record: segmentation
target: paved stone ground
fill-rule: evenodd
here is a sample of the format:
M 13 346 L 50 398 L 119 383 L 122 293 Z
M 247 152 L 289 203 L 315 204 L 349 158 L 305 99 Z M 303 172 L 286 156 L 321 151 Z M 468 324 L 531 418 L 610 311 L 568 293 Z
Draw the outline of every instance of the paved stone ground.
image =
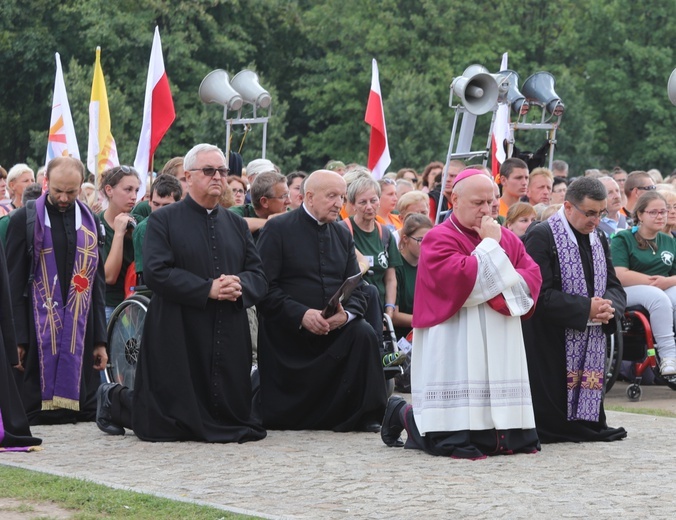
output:
M 271 431 L 264 441 L 239 445 L 212 445 L 197 443 L 143 443 L 134 436 L 114 437 L 100 433 L 94 424 L 34 427 L 34 433 L 44 439 L 44 451 L 26 454 L 2 454 L 0 463 L 84 479 L 116 487 L 120 487 L 182 500 L 196 501 L 229 510 L 271 518 L 367 518 L 371 519 L 408 518 L 587 518 L 673 518 L 676 501 L 673 461 L 676 448 L 676 419 L 609 411 L 609 424 L 625 426 L 630 434 L 624 442 L 548 445 L 537 455 L 499 456 L 476 462 L 433 457 L 414 451 L 385 447 L 377 434 L 353 433 Z M 646 396 L 662 396 L 666 403 L 676 402 L 676 394 L 664 387 L 650 388 Z M 626 385 L 618 385 L 612 393 L 620 402 Z M 644 396 L 644 408 L 660 408 Z

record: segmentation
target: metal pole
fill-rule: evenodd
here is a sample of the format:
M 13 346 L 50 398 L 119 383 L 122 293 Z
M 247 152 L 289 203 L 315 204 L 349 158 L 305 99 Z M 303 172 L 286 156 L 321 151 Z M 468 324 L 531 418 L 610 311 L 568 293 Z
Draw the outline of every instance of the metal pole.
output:
M 443 188 L 445 184 L 448 172 L 449 163 L 451 159 L 459 115 L 460 111 L 464 112 L 464 107 L 454 107 L 455 111 L 454 121 L 453 124 L 446 162 L 444 166 L 440 191 L 439 201 L 437 204 L 435 224 L 439 223 L 443 193 Z

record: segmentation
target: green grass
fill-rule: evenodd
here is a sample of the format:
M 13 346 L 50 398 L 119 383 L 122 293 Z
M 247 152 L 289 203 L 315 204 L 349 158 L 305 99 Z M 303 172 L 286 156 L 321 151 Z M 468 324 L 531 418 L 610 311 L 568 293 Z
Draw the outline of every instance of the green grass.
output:
M 619 405 L 604 404 L 605 410 L 609 410 L 614 411 L 631 413 L 649 415 L 659 416 L 664 417 L 676 418 L 676 413 L 666 410 L 661 409 L 645 408 L 636 408 Z
M 77 520 L 120 519 L 156 520 L 162 519 L 219 520 L 238 520 L 256 518 L 236 514 L 214 508 L 161 498 L 150 495 L 114 489 L 87 481 L 57 476 L 6 466 L 0 465 L 0 497 L 26 501 L 25 510 L 31 510 L 31 504 L 37 502 L 52 503 L 62 508 L 73 512 L 73 518 Z

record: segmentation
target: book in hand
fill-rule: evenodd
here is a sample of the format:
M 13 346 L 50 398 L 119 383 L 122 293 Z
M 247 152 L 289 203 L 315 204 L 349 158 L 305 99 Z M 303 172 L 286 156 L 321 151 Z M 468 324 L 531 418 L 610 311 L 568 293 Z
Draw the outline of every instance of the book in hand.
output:
M 361 283 L 362 273 L 360 272 L 345 280 L 336 293 L 332 296 L 327 305 L 322 311 L 321 316 L 326 319 L 336 314 L 339 304 L 349 299 L 354 289 Z

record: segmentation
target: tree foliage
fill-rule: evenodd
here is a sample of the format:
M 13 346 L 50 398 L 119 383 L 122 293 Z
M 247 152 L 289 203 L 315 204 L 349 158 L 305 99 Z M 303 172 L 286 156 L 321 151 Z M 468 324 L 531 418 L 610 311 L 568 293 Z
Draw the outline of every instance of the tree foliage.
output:
M 101 46 L 114 135 L 122 162 L 133 161 L 141 124 L 146 75 L 154 28 L 160 26 L 165 62 L 178 117 L 157 151 L 156 166 L 202 141 L 226 145 L 222 107 L 202 104 L 197 94 L 201 80 L 211 69 L 222 68 L 233 74 L 245 68 L 255 69 L 274 100 L 267 138 L 267 155 L 285 170 L 318 168 L 330 159 L 366 162 L 369 128 L 363 121 L 373 58 L 378 60 L 392 160 L 391 170 L 406 166 L 421 169 L 428 161 L 445 159 L 454 112 L 448 105 L 450 81 L 472 63 L 479 63 L 496 72 L 503 52 L 509 51 L 510 67 L 520 72 L 522 82 L 532 73 L 545 69 L 556 76 L 556 90 L 568 107 L 557 136 L 556 157 L 568 160 L 574 173 L 590 167 L 609 168 L 619 164 L 628 170 L 656 167 L 669 174 L 676 165 L 676 148 L 671 144 L 676 112 L 666 97 L 666 81 L 675 65 L 676 5 L 672 0 L 591 0 L 587 2 L 530 0 L 517 3 L 495 0 L 488 9 L 485 3 L 454 0 L 381 0 L 375 3 L 358 0 L 158 0 L 138 1 L 66 0 L 56 3 L 43 0 L 4 0 L 0 6 L 0 57 L 2 102 L 0 106 L 0 165 L 26 161 L 36 166 L 44 162 L 54 76 L 54 52 L 60 52 L 82 158 L 86 159 L 89 99 L 96 46 Z M 245 162 L 261 155 L 262 128 L 254 127 L 246 136 L 240 126 L 233 130 L 232 148 L 242 150 Z M 517 146 L 525 150 L 539 147 L 546 135 L 537 132 L 517 134 Z M 480 116 L 475 135 L 475 147 L 485 146 L 490 116 Z

